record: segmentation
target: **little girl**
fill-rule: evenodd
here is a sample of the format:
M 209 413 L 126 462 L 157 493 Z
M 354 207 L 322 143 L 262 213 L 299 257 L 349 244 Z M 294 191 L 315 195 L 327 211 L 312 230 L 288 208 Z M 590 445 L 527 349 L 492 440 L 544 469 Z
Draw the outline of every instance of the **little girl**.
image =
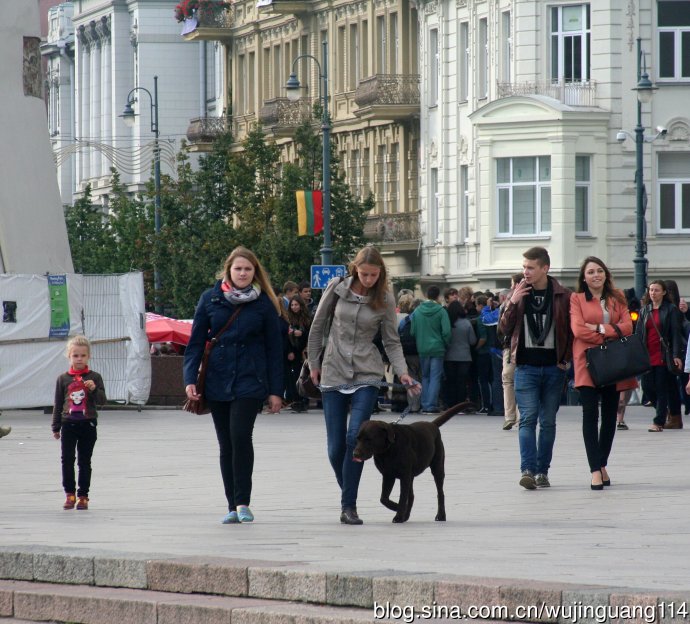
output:
M 97 416 L 96 405 L 103 405 L 106 400 L 104 384 L 101 375 L 88 369 L 88 363 L 90 356 L 90 341 L 84 336 L 78 335 L 71 338 L 67 344 L 66 355 L 70 363 L 70 370 L 57 378 L 52 424 L 53 437 L 61 440 L 62 484 L 67 497 L 62 509 L 73 509 L 84 510 L 88 509 L 92 454 L 97 437 Z M 78 488 L 76 488 L 74 463 L 77 452 L 79 469 Z

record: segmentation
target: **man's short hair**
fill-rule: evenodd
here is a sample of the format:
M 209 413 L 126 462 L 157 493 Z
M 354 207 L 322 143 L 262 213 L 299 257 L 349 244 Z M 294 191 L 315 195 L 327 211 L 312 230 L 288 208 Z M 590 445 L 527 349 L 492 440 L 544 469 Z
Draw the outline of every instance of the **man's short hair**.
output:
M 438 286 L 434 285 L 428 287 L 426 293 L 427 299 L 436 301 L 439 298 L 440 294 L 440 290 Z
M 548 252 L 545 248 L 536 246 L 529 249 L 523 253 L 523 257 L 529 260 L 535 261 L 541 265 L 539 266 L 550 266 L 551 262 Z
M 480 294 L 475 297 L 475 304 L 483 307 L 487 305 L 488 301 L 488 297 L 484 294 Z
M 298 290 L 298 286 L 295 282 L 291 281 L 286 281 L 283 285 L 282 292 L 287 295 L 289 292 L 293 291 Z
M 445 289 L 444 293 L 444 299 L 448 300 L 449 297 L 454 295 L 458 295 L 459 294 L 457 289 L 452 287 Z
M 306 281 L 301 281 L 298 286 L 298 289 L 300 292 L 305 289 L 311 289 L 311 283 L 305 280 Z
M 521 273 L 516 273 L 511 276 L 511 280 L 514 284 L 518 284 L 523 278 L 525 276 Z

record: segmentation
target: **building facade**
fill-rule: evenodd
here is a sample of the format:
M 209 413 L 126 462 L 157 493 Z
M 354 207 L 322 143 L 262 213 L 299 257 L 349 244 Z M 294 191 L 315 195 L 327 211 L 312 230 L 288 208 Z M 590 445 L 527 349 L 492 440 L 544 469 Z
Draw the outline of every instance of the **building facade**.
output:
M 637 38 L 641 38 L 642 60 L 658 89 L 650 104 L 641 105 L 645 134 L 643 171 L 647 194 L 646 235 L 649 276 L 676 279 L 685 293 L 690 292 L 690 268 L 686 260 L 690 233 L 690 116 L 685 105 L 690 95 L 690 48 L 682 43 L 690 38 L 690 2 L 656 0 L 565 2 L 554 0 L 419 0 L 421 81 L 420 190 L 422 269 L 423 280 L 482 288 L 507 287 L 510 275 L 521 267 L 521 252 L 536 244 L 550 249 L 553 274 L 573 286 L 581 260 L 593 254 L 609 263 L 619 286 L 632 286 L 636 235 L 636 147 L 633 133 L 637 122 Z
M 293 135 L 297 126 L 312 114 L 312 106 L 320 96 L 319 72 L 327 69 L 333 140 L 348 182 L 355 195 L 363 198 L 373 193 L 376 205 L 366 224 L 367 236 L 381 246 L 394 273 L 401 276 L 419 275 L 419 213 L 418 184 L 419 119 L 418 20 L 416 5 L 408 0 L 306 0 L 302 1 L 238 0 L 223 15 L 199 16 L 185 36 L 190 41 L 206 40 L 222 42 L 225 52 L 226 79 L 231 100 L 230 114 L 221 123 L 208 119 L 193 120 L 188 137 L 200 149 L 208 149 L 216 128 L 231 127 L 235 139 L 239 144 L 254 124 L 261 123 L 268 136 L 278 143 L 286 160 L 294 155 Z M 304 93 L 296 103 L 287 100 L 285 85 L 294 68 Z M 329 51 L 325 60 L 323 54 L 325 40 Z M 319 64 L 303 56 L 311 55 Z
M 174 4 L 163 0 L 77 0 L 48 8 L 48 35 L 42 46 L 42 53 L 47 62 L 46 77 L 49 123 L 63 204 L 72 204 L 90 184 L 95 202 L 107 206 L 111 183 L 111 166 L 120 171 L 122 182 L 133 192 L 140 191 L 151 176 L 154 142 L 152 119 L 154 104 L 158 104 L 160 151 L 163 174 L 174 175 L 176 155 L 186 135 L 190 118 L 213 114 L 226 105 L 221 93 L 219 46 L 202 42 L 191 46 L 180 38 L 180 26 L 174 19 Z M 133 88 L 135 117 L 134 128 L 128 128 L 120 117 Z M 154 94 L 154 76 L 158 76 L 158 95 Z

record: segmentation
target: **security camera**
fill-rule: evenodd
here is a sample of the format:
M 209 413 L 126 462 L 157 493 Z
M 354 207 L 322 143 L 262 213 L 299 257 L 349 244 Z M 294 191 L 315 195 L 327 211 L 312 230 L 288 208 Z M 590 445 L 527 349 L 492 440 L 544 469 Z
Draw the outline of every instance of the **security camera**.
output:
M 627 136 L 627 134 L 623 131 L 619 131 L 616 136 L 616 140 L 620 143 L 622 143 L 626 140 Z
M 667 127 L 661 126 L 657 126 L 656 129 L 657 132 L 660 137 L 664 137 L 667 135 L 668 131 Z

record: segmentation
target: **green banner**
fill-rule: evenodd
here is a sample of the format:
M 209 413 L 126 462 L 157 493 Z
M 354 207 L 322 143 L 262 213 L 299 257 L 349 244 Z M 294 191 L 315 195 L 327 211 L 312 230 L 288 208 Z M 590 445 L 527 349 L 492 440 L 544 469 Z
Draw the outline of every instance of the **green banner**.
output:
M 66 275 L 48 275 L 48 280 L 51 316 L 49 337 L 67 337 L 69 334 L 70 324 L 67 282 Z

